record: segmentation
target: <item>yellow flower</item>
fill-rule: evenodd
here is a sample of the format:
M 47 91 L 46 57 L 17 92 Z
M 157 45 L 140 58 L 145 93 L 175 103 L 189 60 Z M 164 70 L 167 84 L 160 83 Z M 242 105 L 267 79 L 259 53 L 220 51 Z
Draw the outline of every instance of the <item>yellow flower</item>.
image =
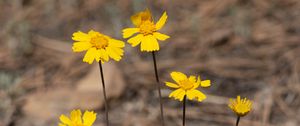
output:
M 96 113 L 95 113 L 92 111 L 85 111 L 84 115 L 82 116 L 84 117 L 81 117 L 82 115 L 80 110 L 73 110 L 70 114 L 70 118 L 62 114 L 60 117 L 60 118 L 61 123 L 57 126 L 92 126 L 94 122 L 96 119 Z
M 230 99 L 229 108 L 231 108 L 233 112 L 234 112 L 240 117 L 244 116 L 250 112 L 252 106 L 252 102 L 249 100 L 245 98 L 243 99 L 240 98 L 240 96 L 237 96 L 237 99 Z
M 122 58 L 124 50 L 122 49 L 125 45 L 123 41 L 117 40 L 105 35 L 95 31 L 91 30 L 87 33 L 87 34 L 80 31 L 73 33 L 73 37 L 72 38 L 75 42 L 72 47 L 73 51 L 74 52 L 78 52 L 87 51 L 83 59 L 83 62 L 88 62 L 86 63 L 92 64 L 94 60 L 95 59 L 98 63 L 100 59 L 102 63 L 109 61 L 109 58 L 111 58 L 117 61 L 118 61 Z
M 129 39 L 128 42 L 129 43 L 134 47 L 140 44 L 141 43 L 140 47 L 141 51 L 145 51 L 149 52 L 154 51 L 158 51 L 159 49 L 159 44 L 157 40 L 159 40 L 163 41 L 169 38 L 169 36 L 158 32 L 157 31 L 161 29 L 165 24 L 167 20 L 167 15 L 165 11 L 159 20 L 158 20 L 156 24 L 153 21 L 151 12 L 147 9 L 144 11 L 140 12 L 136 14 L 131 17 L 132 22 L 135 26 L 137 28 L 127 28 L 123 29 L 123 38 L 128 38 L 137 33 L 139 33 L 137 35 Z
M 185 95 L 186 95 L 189 100 L 191 100 L 195 99 L 199 101 L 200 102 L 207 98 L 206 97 L 203 93 L 196 89 L 200 86 L 203 87 L 209 87 L 211 84 L 210 80 L 206 80 L 202 81 L 201 80 L 199 75 L 197 79 L 196 80 L 196 76 L 192 76 L 188 77 L 184 74 L 180 72 L 173 72 L 170 74 L 172 78 L 177 84 L 169 82 L 165 82 L 167 87 L 175 88 L 176 90 L 170 93 L 169 97 L 172 97 L 181 101 L 183 100 Z

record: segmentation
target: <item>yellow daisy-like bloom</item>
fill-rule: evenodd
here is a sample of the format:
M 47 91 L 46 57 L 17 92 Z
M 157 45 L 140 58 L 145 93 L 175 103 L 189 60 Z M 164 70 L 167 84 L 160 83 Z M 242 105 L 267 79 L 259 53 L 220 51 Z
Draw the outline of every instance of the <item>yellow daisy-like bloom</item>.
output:
M 240 98 L 240 96 L 237 96 L 237 99 L 230 99 L 230 101 L 229 105 L 228 105 L 231 110 L 237 114 L 237 116 L 241 117 L 247 115 L 250 111 L 252 107 L 252 102 L 249 100 L 245 98 L 243 99 Z
M 111 58 L 115 60 L 115 61 L 119 61 L 122 57 L 124 52 L 122 48 L 125 46 L 124 42 L 119 40 L 114 39 L 110 37 L 95 31 L 91 30 L 87 33 L 84 33 L 80 31 L 74 33 L 72 38 L 75 42 L 76 41 L 73 45 L 72 50 L 73 48 L 73 52 L 78 52 L 87 51 L 83 59 L 83 62 L 88 62 L 86 63 L 92 64 L 95 59 L 98 63 L 100 59 L 102 63 L 109 61 L 109 58 Z
M 199 75 L 197 79 L 196 80 L 196 76 L 192 76 L 188 77 L 184 74 L 180 72 L 173 72 L 170 74 L 172 78 L 177 84 L 169 82 L 165 82 L 167 87 L 175 88 L 176 90 L 170 93 L 169 97 L 172 97 L 181 101 L 183 100 L 185 95 L 186 95 L 189 100 L 191 100 L 195 99 L 200 102 L 206 99 L 206 95 L 196 89 L 200 86 L 205 88 L 210 86 L 211 84 L 210 80 L 206 80 L 202 81 L 201 80 Z
M 164 12 L 160 19 L 159 19 L 155 25 L 154 21 L 153 21 L 151 12 L 147 9 L 146 10 L 138 13 L 132 16 L 131 19 L 132 23 L 137 27 L 135 28 L 127 28 L 123 29 L 123 38 L 128 38 L 137 33 L 139 33 L 137 35 L 129 39 L 128 42 L 129 43 L 134 47 L 140 44 L 141 43 L 140 47 L 141 51 L 145 51 L 149 52 L 153 51 L 157 51 L 161 48 L 159 48 L 159 44 L 157 40 L 159 40 L 163 41 L 169 38 L 169 36 L 158 32 L 157 31 L 161 29 L 165 24 L 167 20 L 167 16 L 168 17 L 166 12 Z
M 96 113 L 95 113 L 92 111 L 85 111 L 84 116 L 83 114 L 83 118 L 82 116 L 81 118 L 82 114 L 80 110 L 73 110 L 70 114 L 70 118 L 62 114 L 60 117 L 60 121 L 62 122 L 57 125 L 60 126 L 92 126 L 96 119 Z

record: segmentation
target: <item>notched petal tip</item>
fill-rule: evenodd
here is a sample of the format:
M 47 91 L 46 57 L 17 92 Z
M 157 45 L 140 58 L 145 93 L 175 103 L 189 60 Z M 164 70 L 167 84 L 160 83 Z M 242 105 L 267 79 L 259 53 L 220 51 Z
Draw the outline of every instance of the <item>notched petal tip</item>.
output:
M 159 51 L 159 49 L 152 49 L 148 50 L 146 49 L 141 49 L 142 52 L 150 52 Z
M 73 37 L 77 35 L 77 34 L 84 33 L 81 31 L 77 31 L 72 34 Z
M 92 64 L 94 60 L 90 61 L 88 60 L 84 60 L 82 61 L 91 65 Z
M 139 32 L 139 29 L 137 28 L 126 28 L 122 30 L 122 31 L 123 38 L 128 38 L 135 34 Z
M 201 87 L 207 88 L 211 86 L 211 81 L 209 80 L 203 80 L 205 81 L 201 81 Z

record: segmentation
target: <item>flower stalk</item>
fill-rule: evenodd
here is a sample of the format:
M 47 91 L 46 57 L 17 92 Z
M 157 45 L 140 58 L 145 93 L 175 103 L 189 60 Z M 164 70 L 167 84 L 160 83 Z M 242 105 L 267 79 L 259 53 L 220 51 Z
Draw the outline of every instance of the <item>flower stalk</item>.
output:
M 236 126 L 238 126 L 240 120 L 240 116 L 237 116 Z
M 125 45 L 123 41 L 118 40 L 111 37 L 103 34 L 99 32 L 92 30 L 91 30 L 87 33 L 85 33 L 80 31 L 73 33 L 72 39 L 75 41 L 73 44 L 72 48 L 73 52 L 83 52 L 87 51 L 83 59 L 83 62 L 87 62 L 85 63 L 91 64 L 96 60 L 99 64 L 100 72 L 102 83 L 104 99 L 105 107 L 105 114 L 106 126 L 109 126 L 108 109 L 108 105 L 105 86 L 104 76 L 102 67 L 102 63 L 108 62 L 111 58 L 112 59 L 116 61 L 120 61 L 121 60 L 123 55 L 124 55 L 124 51 L 123 49 Z M 83 125 L 86 126 L 91 126 L 89 125 Z
M 170 82 L 165 82 L 168 87 L 175 89 L 175 90 L 170 93 L 169 96 L 170 98 L 174 98 L 176 100 L 180 100 L 178 101 L 183 102 L 182 109 L 183 109 L 182 120 L 182 125 L 185 126 L 186 116 L 185 118 L 186 104 L 187 100 L 191 100 L 195 99 L 199 102 L 201 102 L 206 99 L 206 95 L 204 94 L 196 88 L 203 87 L 201 88 L 205 88 L 210 87 L 211 83 L 210 80 L 201 80 L 200 76 L 199 75 L 197 79 L 196 76 L 189 76 L 189 77 L 183 73 L 174 71 L 170 73 L 170 74 L 172 78 L 176 83 Z
M 140 49 L 143 53 L 144 51 L 148 52 L 152 52 L 153 59 L 154 65 L 155 75 L 159 97 L 160 106 L 161 122 L 162 126 L 164 126 L 163 106 L 161 94 L 161 90 L 159 78 L 157 70 L 157 67 L 155 55 L 155 51 L 159 51 L 160 47 L 158 41 L 164 41 L 169 38 L 171 38 L 167 35 L 163 34 L 157 31 L 159 30 L 164 26 L 166 22 L 168 17 L 166 12 L 164 12 L 160 18 L 156 23 L 154 22 L 152 14 L 149 9 L 144 9 L 146 10 L 137 13 L 131 16 L 131 20 L 132 22 L 135 27 L 133 28 L 126 28 L 122 30 L 123 39 L 124 38 L 128 38 L 127 42 L 133 47 L 135 47 L 140 44 Z
M 99 62 L 99 65 L 101 77 L 103 90 L 104 101 L 105 105 L 105 114 L 106 126 L 109 126 L 109 122 L 108 109 L 108 105 L 106 93 L 105 84 L 103 71 L 102 64 L 103 63 Z
M 182 122 L 183 126 L 185 126 L 185 122 L 186 118 L 185 117 L 186 103 L 186 96 L 185 94 L 183 101 L 183 109 Z
M 154 66 L 155 76 L 157 84 L 157 88 L 159 96 L 160 108 L 160 117 L 162 126 L 164 126 L 164 120 L 163 109 L 163 105 L 161 93 L 161 88 L 160 84 L 159 77 L 157 69 L 157 65 L 156 60 L 155 53 L 156 52 L 152 51 L 153 62 Z

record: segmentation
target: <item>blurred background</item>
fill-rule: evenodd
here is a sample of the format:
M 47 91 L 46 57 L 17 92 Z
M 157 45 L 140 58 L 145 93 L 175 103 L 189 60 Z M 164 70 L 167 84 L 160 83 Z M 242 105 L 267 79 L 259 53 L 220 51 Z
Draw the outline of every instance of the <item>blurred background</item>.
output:
M 95 126 L 104 126 L 104 116 L 103 99 L 98 64 L 89 65 L 82 62 L 83 53 L 73 53 L 71 49 L 72 43 L 71 37 L 73 32 L 80 31 L 87 32 L 92 29 L 122 40 L 121 29 L 132 26 L 130 19 L 131 15 L 148 7 L 153 13 L 156 22 L 163 12 L 167 11 L 169 16 L 167 25 L 160 31 L 172 37 L 164 42 L 160 42 L 161 49 L 157 54 L 158 67 L 161 81 L 172 81 L 169 75 L 170 71 L 180 71 L 190 75 L 200 75 L 204 79 L 212 80 L 212 86 L 207 89 L 199 89 L 209 96 L 205 101 L 200 103 L 189 101 L 187 107 L 187 126 L 231 126 L 235 124 L 236 117 L 227 106 L 229 99 L 238 95 L 249 98 L 254 102 L 253 109 L 248 116 L 241 119 L 240 126 L 300 126 L 300 79 L 300 0 L 175 0 L 0 0 L 0 126 L 44 126 L 57 125 L 60 114 L 68 114 L 73 109 L 94 110 L 99 114 Z M 124 58 L 119 62 L 110 61 L 104 65 L 104 70 L 110 107 L 109 111 L 112 126 L 159 126 L 159 106 L 152 61 L 151 53 L 141 53 L 138 48 L 133 48 L 126 43 Z M 165 116 L 167 126 L 181 126 L 181 103 L 167 97 L 171 91 L 162 82 L 163 87 L 162 94 L 164 98 Z

